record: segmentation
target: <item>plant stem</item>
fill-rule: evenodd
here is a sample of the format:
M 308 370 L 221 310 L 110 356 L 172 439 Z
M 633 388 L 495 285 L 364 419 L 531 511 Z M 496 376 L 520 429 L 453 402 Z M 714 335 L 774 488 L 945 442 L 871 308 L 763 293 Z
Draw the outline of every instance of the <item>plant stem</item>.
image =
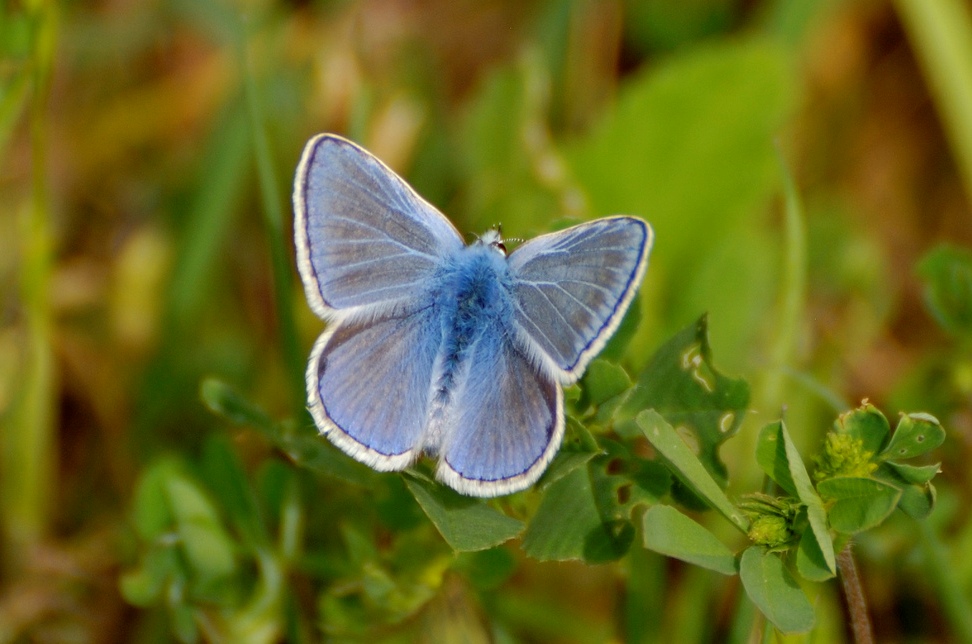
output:
M 782 151 L 777 146 L 777 155 L 783 182 L 784 208 L 784 263 L 780 288 L 780 297 L 775 337 L 770 350 L 770 370 L 763 383 L 760 399 L 761 406 L 766 409 L 777 409 L 781 406 L 786 370 L 792 369 L 797 345 L 800 325 L 803 318 L 807 276 L 807 244 L 802 205 L 793 176 Z
M 245 28 L 240 38 L 239 51 L 245 86 L 245 98 L 249 114 L 262 201 L 264 218 L 269 240 L 279 337 L 285 369 L 292 380 L 293 389 L 297 394 L 297 408 L 299 414 L 303 414 L 305 406 L 304 383 L 304 359 L 300 351 L 293 311 L 292 269 L 284 239 L 284 216 L 282 206 L 283 198 L 274 169 L 274 163 L 268 137 L 261 103 L 249 56 L 247 32 Z
M 918 58 L 922 64 L 965 185 L 966 195 L 972 200 L 972 97 L 972 14 L 964 0 L 896 0 L 897 10 Z
M 2 469 L 2 522 L 6 532 L 7 544 L 13 551 L 7 561 L 18 562 L 18 552 L 43 536 L 49 522 L 54 484 L 56 453 L 54 446 L 55 375 L 52 340 L 52 315 L 50 299 L 53 242 L 51 229 L 47 171 L 48 105 L 56 39 L 56 7 L 51 3 L 36 3 L 29 8 L 37 13 L 33 38 L 30 117 L 31 195 L 21 231 L 22 257 L 20 276 L 20 294 L 23 300 L 25 333 L 24 352 L 25 359 L 21 391 L 15 408 L 11 430 L 5 433 Z
M 856 644 L 872 644 L 874 640 L 867 608 L 867 604 L 863 589 L 852 552 L 852 547 L 849 542 L 837 557 L 837 565 L 851 622 L 852 631 Z

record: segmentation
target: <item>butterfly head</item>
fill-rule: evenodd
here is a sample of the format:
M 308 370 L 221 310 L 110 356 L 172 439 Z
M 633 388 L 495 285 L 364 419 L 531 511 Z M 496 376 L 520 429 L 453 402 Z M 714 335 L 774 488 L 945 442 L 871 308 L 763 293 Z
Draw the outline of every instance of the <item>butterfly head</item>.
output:
M 478 238 L 477 243 L 488 247 L 499 253 L 504 257 L 507 255 L 507 250 L 502 236 L 500 224 L 493 229 L 491 229 Z

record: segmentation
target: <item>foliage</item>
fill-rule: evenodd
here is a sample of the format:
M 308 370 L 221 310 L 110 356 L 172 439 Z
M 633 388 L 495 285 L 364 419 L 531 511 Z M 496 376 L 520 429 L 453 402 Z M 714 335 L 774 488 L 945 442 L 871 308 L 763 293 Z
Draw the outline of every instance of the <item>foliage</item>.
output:
M 781 632 L 803 632 L 814 626 L 814 610 L 793 576 L 818 583 L 836 576 L 835 548 L 844 547 L 849 536 L 875 528 L 897 508 L 918 519 L 927 516 L 934 505 L 937 464 L 921 466 L 904 463 L 939 447 L 946 436 L 937 420 L 928 414 L 903 414 L 893 434 L 884 415 L 868 403 L 839 417 L 815 461 L 817 465 L 812 478 L 783 421 L 768 424 L 760 433 L 755 459 L 780 490 L 780 495 L 752 494 L 733 504 L 717 480 L 725 471 L 715 449 L 733 434 L 749 400 L 746 383 L 723 376 L 713 367 L 704 317 L 663 344 L 633 385 L 620 368 L 596 367 L 600 395 L 579 397 L 572 410 L 571 437 L 541 486 L 542 496 L 526 525 L 486 501 L 464 497 L 429 479 L 420 465 L 404 474 L 350 480 L 341 456 L 334 457 L 335 474 L 323 460 L 303 461 L 295 450 L 294 464 L 374 491 L 375 486 L 402 489 L 398 476 L 452 553 L 487 551 L 523 533 L 522 551 L 538 561 L 575 559 L 594 564 L 618 560 L 634 545 L 729 575 L 739 574 L 748 597 Z M 130 601 L 146 604 L 167 599 L 176 625 L 180 616 L 201 612 L 207 588 L 231 581 L 239 569 L 229 553 L 243 553 L 256 564 L 265 556 L 285 568 L 286 556 L 266 553 L 269 540 L 254 501 L 256 495 L 221 442 L 222 454 L 209 460 L 226 471 L 216 479 L 231 495 L 223 504 L 237 510 L 241 541 L 233 543 L 205 494 L 169 461 L 161 461 L 145 473 L 134 503 L 135 524 L 145 545 L 140 566 L 126 576 L 122 586 Z M 399 623 L 433 598 L 449 570 L 465 561 L 434 544 L 424 523 L 411 517 L 392 538 L 389 554 L 383 556 L 373 536 L 347 523 L 343 536 L 352 566 L 340 584 L 350 586 L 338 596 L 327 595 L 322 606 L 330 630 L 363 636 L 377 628 Z M 207 406 L 235 424 L 256 424 L 274 446 L 287 450 L 286 426 L 274 423 L 223 383 L 207 381 L 201 390 Z M 713 507 L 753 544 L 736 555 L 705 527 L 661 503 L 680 499 L 692 508 Z M 618 442 L 608 436 L 612 427 L 623 436 L 633 424 L 656 451 L 657 460 L 637 456 L 630 441 Z M 258 579 L 237 583 L 224 595 L 239 596 Z M 654 406 L 631 419 L 632 410 L 642 405 L 647 392 Z M 160 507 L 172 507 L 172 515 L 154 516 Z M 350 517 L 332 516 L 341 525 Z M 363 622 L 375 627 L 361 632 Z
M 0 5 L 0 583 L 0 641 L 41 641 L 748 641 L 787 631 L 787 641 L 846 641 L 840 586 L 851 549 L 859 560 L 877 640 L 972 641 L 968 445 L 972 384 L 972 259 L 968 229 L 970 182 L 971 13 L 958 0 L 842 2 L 703 0 L 386 3 L 225 0 L 83 3 L 26 0 Z M 303 142 L 320 131 L 338 132 L 368 147 L 471 235 L 500 222 L 511 240 L 617 212 L 642 216 L 658 233 L 646 280 L 620 329 L 577 386 L 568 389 L 565 443 L 534 489 L 488 502 L 458 496 L 434 481 L 426 460 L 401 474 L 379 474 L 346 457 L 318 435 L 304 407 L 304 358 L 322 324 L 308 310 L 292 265 L 288 188 Z

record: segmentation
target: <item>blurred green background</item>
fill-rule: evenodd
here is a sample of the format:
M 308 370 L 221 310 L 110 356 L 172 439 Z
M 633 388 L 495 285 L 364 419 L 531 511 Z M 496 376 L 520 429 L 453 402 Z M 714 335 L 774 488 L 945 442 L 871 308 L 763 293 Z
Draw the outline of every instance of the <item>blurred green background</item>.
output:
M 722 450 L 734 489 L 750 491 L 761 479 L 751 454 L 757 429 L 784 409 L 799 447 L 816 447 L 836 413 L 868 398 L 893 416 L 900 410 L 933 412 L 947 429 L 937 511 L 928 521 L 961 593 L 972 593 L 969 457 L 972 437 L 972 263 L 966 250 L 972 243 L 972 3 L 962 0 L 482 0 L 102 0 L 94 2 L 15 0 L 0 9 L 0 641 L 98 642 L 218 639 L 250 640 L 607 641 L 713 641 L 728 638 L 738 583 L 636 550 L 617 563 L 535 562 L 515 542 L 474 555 L 453 556 L 397 478 L 382 477 L 376 492 L 300 467 L 261 435 L 252 416 L 234 428 L 200 402 L 200 382 L 214 375 L 298 434 L 313 431 L 303 405 L 303 362 L 322 325 L 308 309 L 294 268 L 289 193 L 301 147 L 315 132 L 339 132 L 373 151 L 470 235 L 500 222 L 507 238 L 527 238 L 572 220 L 633 213 L 654 224 L 657 239 L 637 307 L 641 318 L 620 363 L 633 372 L 674 332 L 706 313 L 719 368 L 747 379 L 753 387 L 750 418 Z M 928 576 L 915 523 L 898 516 L 856 545 L 879 641 L 954 641 L 940 603 L 942 584 Z M 172 516 L 202 527 L 210 547 L 178 555 L 145 545 Z M 816 636 L 832 642 L 847 638 L 835 583 L 818 590 Z M 784 181 L 792 174 L 803 204 L 802 227 L 784 223 Z M 506 513 L 529 517 L 537 501 L 528 494 L 503 502 Z

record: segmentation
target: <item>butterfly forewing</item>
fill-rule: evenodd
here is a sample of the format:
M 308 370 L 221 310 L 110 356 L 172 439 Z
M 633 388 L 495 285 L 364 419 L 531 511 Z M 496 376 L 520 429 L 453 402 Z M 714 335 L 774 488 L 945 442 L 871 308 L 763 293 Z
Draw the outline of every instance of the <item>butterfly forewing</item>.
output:
M 565 384 L 577 381 L 590 360 L 603 346 L 620 322 L 643 276 L 651 243 L 651 230 L 642 220 L 630 217 L 611 217 L 597 220 L 530 240 L 515 250 L 508 259 L 514 280 L 515 322 L 522 343 Z
M 372 314 L 393 308 L 392 304 L 416 297 L 444 257 L 463 247 L 462 239 L 448 220 L 420 197 L 402 180 L 371 154 L 347 140 L 330 135 L 321 135 L 311 140 L 305 148 L 295 182 L 295 236 L 299 266 L 309 300 L 317 313 L 325 317 L 347 309 L 367 310 Z

